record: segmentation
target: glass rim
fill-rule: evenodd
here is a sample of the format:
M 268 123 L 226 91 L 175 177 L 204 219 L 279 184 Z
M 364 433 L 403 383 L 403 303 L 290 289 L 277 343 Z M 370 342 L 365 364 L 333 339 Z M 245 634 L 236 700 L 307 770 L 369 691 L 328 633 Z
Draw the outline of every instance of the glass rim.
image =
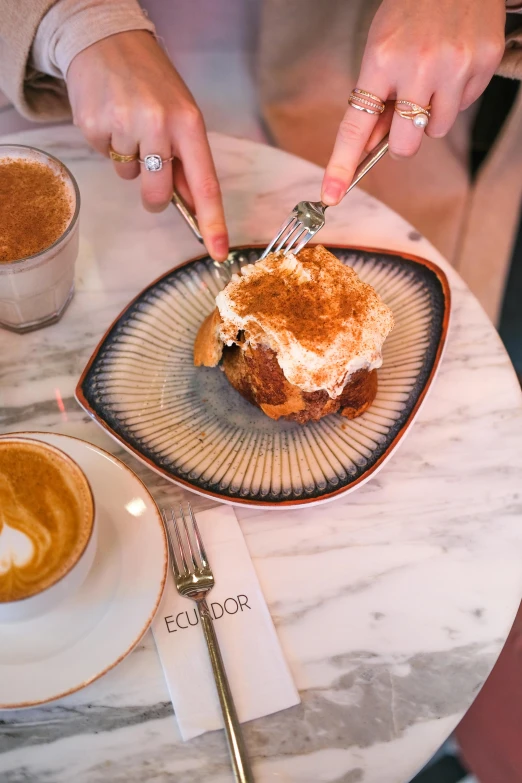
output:
M 50 245 L 34 254 L 15 260 L 0 264 L 0 273 L 3 267 L 11 268 L 16 265 L 29 261 L 35 260 L 57 247 L 73 230 L 78 219 L 81 199 L 79 187 L 75 178 L 67 166 L 58 158 L 44 150 L 28 145 L 18 144 L 0 143 L 0 161 L 2 157 L 2 150 L 5 148 L 28 150 L 34 151 L 55 162 L 63 169 L 71 181 L 75 195 L 75 209 L 65 231 Z

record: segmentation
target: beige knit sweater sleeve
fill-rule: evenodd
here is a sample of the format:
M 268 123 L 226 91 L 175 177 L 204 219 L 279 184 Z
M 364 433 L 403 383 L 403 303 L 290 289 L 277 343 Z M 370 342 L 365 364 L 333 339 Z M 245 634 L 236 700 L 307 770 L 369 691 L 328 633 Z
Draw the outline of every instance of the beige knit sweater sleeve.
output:
M 9 0 L 0 0 L 0 87 L 17 108 L 26 116 L 43 115 L 44 119 L 51 118 L 62 119 L 67 116 L 68 110 L 64 85 L 57 84 L 56 80 L 36 78 L 32 84 L 28 79 L 27 66 L 33 39 L 42 18 L 56 0 L 20 0 L 16 3 Z
M 71 116 L 63 77 L 70 62 L 78 52 L 101 39 L 125 30 L 144 29 L 154 32 L 154 27 L 142 12 L 137 0 L 50 0 L 0 0 L 0 87 L 21 114 L 30 119 L 38 121 L 62 120 Z M 498 74 L 511 78 L 522 79 L 522 18 L 521 25 L 507 36 L 505 55 L 498 70 Z M 368 0 L 364 4 L 369 11 L 377 7 L 379 0 Z M 359 39 L 366 38 L 362 29 Z
M 504 56 L 500 65 L 497 71 L 498 74 L 509 78 L 522 80 L 522 14 L 520 17 L 521 24 L 512 32 L 507 35 L 506 40 L 506 46 Z
M 137 29 L 155 32 L 154 25 L 144 14 L 137 0 L 54 0 L 0 0 L 0 88 L 23 116 L 36 121 L 62 120 L 71 116 L 64 77 L 70 63 L 76 54 L 96 42 L 116 33 Z

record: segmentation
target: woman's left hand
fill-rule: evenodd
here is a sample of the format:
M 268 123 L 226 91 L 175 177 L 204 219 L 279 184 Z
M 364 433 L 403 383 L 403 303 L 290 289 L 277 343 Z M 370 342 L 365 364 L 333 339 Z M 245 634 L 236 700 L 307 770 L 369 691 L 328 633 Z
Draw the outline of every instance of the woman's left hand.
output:
M 323 180 L 322 199 L 328 205 L 337 204 L 344 195 L 363 152 L 370 149 L 389 131 L 389 148 L 392 155 L 405 158 L 414 155 L 420 146 L 424 132 L 435 139 L 446 135 L 454 123 L 458 113 L 472 104 L 482 93 L 494 74 L 504 51 L 505 0 L 383 0 L 370 28 L 357 87 L 378 97 L 384 102 L 395 99 L 406 100 L 425 107 L 431 103 L 430 118 L 425 130 L 393 111 L 394 105 L 389 102 L 383 115 L 374 115 L 355 109 L 349 105 L 339 129 L 333 152 Z

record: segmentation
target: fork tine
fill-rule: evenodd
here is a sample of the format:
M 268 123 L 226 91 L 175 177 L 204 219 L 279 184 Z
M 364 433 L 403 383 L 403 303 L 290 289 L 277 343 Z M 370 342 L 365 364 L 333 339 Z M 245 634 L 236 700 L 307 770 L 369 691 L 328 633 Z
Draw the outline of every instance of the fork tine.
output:
M 179 570 L 178 565 L 176 559 L 176 554 L 174 550 L 174 543 L 172 531 L 171 531 L 166 511 L 162 507 L 161 512 L 161 516 L 167 532 L 167 537 L 169 544 L 170 557 L 174 571 L 176 577 L 179 576 Z
M 180 503 L 179 507 L 182 521 L 184 526 L 189 554 L 194 568 L 196 571 L 199 567 L 193 549 L 190 535 L 187 523 L 186 518 L 182 505 Z
M 209 563 L 203 543 L 196 520 L 190 501 L 188 504 L 188 509 L 191 520 L 193 527 L 196 542 L 200 559 L 203 566 L 205 568 L 209 567 Z
M 165 528 L 167 535 L 168 540 L 172 566 L 175 574 L 175 577 L 178 578 L 180 574 L 176 558 L 175 551 L 175 547 L 173 533 L 165 510 L 163 508 L 161 511 L 161 515 L 163 519 Z
M 189 573 L 189 569 L 185 555 L 185 551 L 179 528 L 179 527 L 174 509 L 171 509 L 171 514 L 173 525 L 175 532 L 177 543 L 184 569 L 184 575 L 187 575 Z
M 295 255 L 298 251 L 296 248 L 300 249 L 299 242 L 302 236 L 308 232 L 307 228 L 302 226 L 300 223 L 299 227 L 301 230 L 297 233 L 295 233 L 291 240 L 288 244 L 284 250 L 285 255 L 286 254 L 291 252 Z
M 287 242 L 290 242 L 290 240 L 295 231 L 302 225 L 295 217 L 290 224 L 288 229 L 286 233 L 284 233 L 282 237 L 276 246 L 274 252 L 280 251 Z
M 283 223 L 280 229 L 270 244 L 269 244 L 261 257 L 262 258 L 266 257 L 272 250 L 274 246 L 278 241 L 281 236 L 294 221 L 296 221 L 296 218 L 292 213 L 287 220 Z
M 305 236 L 294 249 L 293 251 L 294 255 L 297 255 L 311 239 L 314 236 L 315 232 L 307 231 Z

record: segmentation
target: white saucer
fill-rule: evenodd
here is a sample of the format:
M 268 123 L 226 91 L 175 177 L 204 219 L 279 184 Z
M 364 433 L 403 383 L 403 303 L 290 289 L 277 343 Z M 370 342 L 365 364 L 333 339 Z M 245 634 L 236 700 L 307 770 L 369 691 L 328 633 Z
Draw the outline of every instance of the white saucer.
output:
M 90 481 L 96 503 L 99 523 L 99 540 L 94 564 L 83 586 L 55 609 L 39 618 L 10 624 L 0 624 L 0 710 L 35 706 L 70 694 L 93 682 L 119 663 L 138 643 L 149 627 L 161 600 L 168 566 L 167 542 L 158 510 L 148 490 L 130 469 L 110 454 L 84 441 L 58 434 L 24 432 L 24 436 L 54 445 L 70 455 L 82 468 Z

